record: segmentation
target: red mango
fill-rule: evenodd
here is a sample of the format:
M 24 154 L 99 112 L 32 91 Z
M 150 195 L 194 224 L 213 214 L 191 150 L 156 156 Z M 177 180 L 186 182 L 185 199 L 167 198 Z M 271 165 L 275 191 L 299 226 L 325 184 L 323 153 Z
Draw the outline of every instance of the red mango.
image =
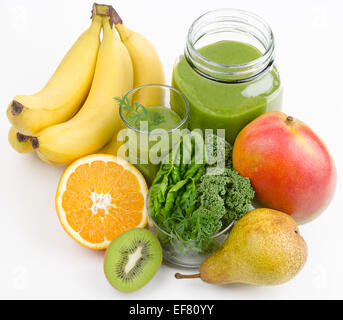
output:
M 281 112 L 274 111 L 264 114 L 247 125 L 239 134 L 235 142 L 233 152 L 233 166 L 241 175 L 249 178 L 256 193 L 256 199 L 263 206 L 290 214 L 299 224 L 310 221 L 320 214 L 328 205 L 332 199 L 336 188 L 337 175 L 334 161 L 322 140 L 304 123 Z

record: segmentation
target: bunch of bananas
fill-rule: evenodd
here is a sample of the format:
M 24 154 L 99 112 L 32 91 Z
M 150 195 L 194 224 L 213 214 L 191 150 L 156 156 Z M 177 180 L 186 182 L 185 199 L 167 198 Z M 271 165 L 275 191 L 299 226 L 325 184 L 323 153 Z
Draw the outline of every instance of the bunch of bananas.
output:
M 83 156 L 101 151 L 112 153 L 116 151 L 117 142 L 116 137 L 121 126 L 119 114 L 119 107 L 113 97 L 121 97 L 135 87 L 149 83 L 164 83 L 165 79 L 161 62 L 156 51 L 150 42 L 141 35 L 128 29 L 123 23 L 116 11 L 111 6 L 94 4 L 92 12 L 92 22 L 90 28 L 83 33 L 67 54 L 46 86 L 40 91 L 33 95 L 18 95 L 11 102 L 7 110 L 7 115 L 12 127 L 9 133 L 9 142 L 14 149 L 21 153 L 36 152 L 41 159 L 49 163 L 57 165 L 66 165 Z M 102 28 L 104 36 L 100 42 L 100 34 Z M 115 28 L 121 38 L 116 35 Z M 152 99 L 148 96 L 143 99 Z

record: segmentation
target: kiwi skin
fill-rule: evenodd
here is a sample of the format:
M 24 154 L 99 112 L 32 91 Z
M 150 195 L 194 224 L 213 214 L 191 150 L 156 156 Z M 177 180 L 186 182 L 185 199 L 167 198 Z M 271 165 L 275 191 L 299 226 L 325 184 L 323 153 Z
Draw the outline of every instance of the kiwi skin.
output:
M 123 292 L 133 292 L 145 286 L 154 276 L 160 267 L 163 258 L 161 245 L 156 236 L 149 230 L 140 228 L 136 228 L 125 232 L 112 241 L 105 254 L 104 269 L 105 276 L 110 284 L 115 288 Z M 124 269 L 128 260 L 128 255 L 134 253 L 140 246 L 142 255 L 136 262 L 134 266 L 129 273 L 125 273 L 126 279 L 123 279 Z

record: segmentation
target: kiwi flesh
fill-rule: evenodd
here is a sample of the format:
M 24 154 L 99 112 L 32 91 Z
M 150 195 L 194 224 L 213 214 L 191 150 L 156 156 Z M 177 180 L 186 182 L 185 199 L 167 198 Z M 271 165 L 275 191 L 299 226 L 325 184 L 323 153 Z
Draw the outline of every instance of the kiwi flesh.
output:
M 126 292 L 130 292 L 138 290 L 148 283 L 154 276 L 158 270 L 162 262 L 162 248 L 156 236 L 149 230 L 140 228 L 136 228 L 125 232 L 113 240 L 106 252 L 104 265 L 104 269 L 106 277 L 112 286 L 121 291 Z

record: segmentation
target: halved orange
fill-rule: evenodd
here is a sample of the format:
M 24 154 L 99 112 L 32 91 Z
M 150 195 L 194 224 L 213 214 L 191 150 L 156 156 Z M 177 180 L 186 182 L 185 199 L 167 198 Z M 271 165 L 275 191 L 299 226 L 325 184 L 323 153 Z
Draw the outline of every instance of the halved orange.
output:
M 94 154 L 77 160 L 68 167 L 60 180 L 56 196 L 56 208 L 62 226 L 70 236 L 82 245 L 89 248 L 99 250 L 106 249 L 113 239 L 129 229 L 146 227 L 147 221 L 147 214 L 145 203 L 148 190 L 145 180 L 139 171 L 132 165 L 125 160 L 111 155 Z

